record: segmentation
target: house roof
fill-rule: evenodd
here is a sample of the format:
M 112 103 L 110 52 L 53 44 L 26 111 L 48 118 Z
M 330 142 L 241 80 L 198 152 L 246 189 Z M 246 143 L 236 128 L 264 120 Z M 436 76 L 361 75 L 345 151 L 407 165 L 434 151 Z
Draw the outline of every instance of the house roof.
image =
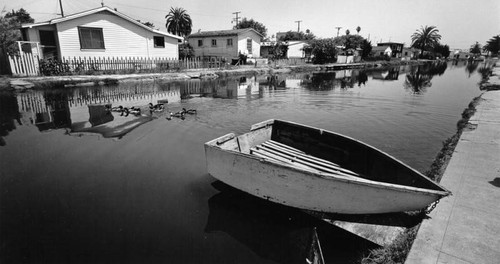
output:
M 182 37 L 171 34 L 157 30 L 153 29 L 130 17 L 124 14 L 119 12 L 116 10 L 106 6 L 92 9 L 78 13 L 72 14 L 62 17 L 52 19 L 48 21 L 27 24 L 23 24 L 20 28 L 29 28 L 48 25 L 51 25 L 82 17 L 90 15 L 101 12 L 109 12 L 115 15 L 136 25 L 156 34 L 162 35 L 182 40 L 184 39 Z
M 376 46 L 372 47 L 372 52 L 375 51 L 384 51 L 388 49 L 393 50 L 388 46 Z
M 243 29 L 224 30 L 212 31 L 207 31 L 194 33 L 188 36 L 188 38 L 192 38 L 197 37 L 195 38 L 213 37 L 232 36 L 236 36 L 240 34 L 252 31 L 259 35 L 259 36 L 264 37 L 264 36 L 257 31 L 252 28 L 245 28 Z

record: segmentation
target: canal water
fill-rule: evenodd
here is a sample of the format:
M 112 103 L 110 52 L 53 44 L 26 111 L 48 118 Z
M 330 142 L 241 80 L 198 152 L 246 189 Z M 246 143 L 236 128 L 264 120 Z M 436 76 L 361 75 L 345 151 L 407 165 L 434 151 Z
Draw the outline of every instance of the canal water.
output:
M 463 63 L 430 66 L 306 73 L 232 77 L 226 79 L 178 81 L 146 81 L 126 83 L 114 86 L 59 88 L 0 94 L 0 263 L 304 263 L 312 229 L 316 226 L 326 262 L 349 263 L 367 255 L 376 245 L 339 228 L 326 225 L 297 210 L 254 198 L 219 183 L 206 172 L 203 143 L 229 132 L 244 133 L 255 123 L 272 118 L 288 120 L 337 132 L 361 140 L 390 154 L 422 172 L 427 170 L 445 139 L 453 135 L 463 110 L 474 97 L 479 95 L 480 65 Z M 183 108 L 197 110 L 195 114 L 169 120 L 169 112 L 178 112 Z M 112 111 L 120 105 L 127 108 L 141 107 L 141 115 L 128 114 Z M 147 104 L 166 102 L 164 111 L 149 111 Z

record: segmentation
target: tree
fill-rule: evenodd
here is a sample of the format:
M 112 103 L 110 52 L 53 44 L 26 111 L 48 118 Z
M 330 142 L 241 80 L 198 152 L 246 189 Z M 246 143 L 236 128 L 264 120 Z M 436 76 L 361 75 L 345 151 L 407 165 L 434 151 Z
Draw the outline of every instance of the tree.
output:
M 267 29 L 263 24 L 252 19 L 243 18 L 242 21 L 237 24 L 235 28 L 237 29 L 252 28 L 261 34 L 263 37 L 264 39 L 267 35 Z
M 16 41 L 21 40 L 21 34 L 19 30 L 20 24 L 16 17 L 13 16 L 9 17 L 4 16 L 3 14 L 5 11 L 0 12 L 0 51 L 4 54 L 14 54 L 19 52 Z
M 362 48 L 362 52 L 361 56 L 363 59 L 369 56 L 372 50 L 372 48 L 371 41 L 366 40 L 368 39 L 363 39 L 362 43 L 360 45 L 361 50 Z
M 430 50 L 438 43 L 441 38 L 441 36 L 438 32 L 440 31 L 434 26 L 427 26 L 423 27 L 423 25 L 420 30 L 418 30 L 414 33 L 413 33 L 411 37 L 412 41 L 411 47 L 421 49 L 421 56 L 423 56 L 425 50 Z
M 182 8 L 175 8 L 171 7 L 170 11 L 166 16 L 166 27 L 168 32 L 180 36 L 186 36 L 190 34 L 192 30 L 192 21 L 189 14 L 187 14 L 187 11 Z
M 350 34 L 350 30 L 348 28 L 346 31 L 346 35 L 349 35 Z
M 194 50 L 192 46 L 188 43 L 178 44 L 179 54 L 179 56 L 181 59 L 192 58 L 194 57 Z
M 358 35 L 344 35 L 342 36 L 336 37 L 333 39 L 337 46 L 344 46 L 346 50 L 347 49 L 352 49 L 361 48 L 364 38 Z
M 22 8 L 21 8 L 17 11 L 12 10 L 11 12 L 6 13 L 5 17 L 8 18 L 14 18 L 21 24 L 30 23 L 34 23 L 34 20 L 27 11 Z
M 491 39 L 487 41 L 486 46 L 485 44 L 484 49 L 492 53 L 492 55 L 496 55 L 499 53 L 500 49 L 500 35 L 498 35 L 491 38 Z
M 359 34 L 359 33 L 361 29 L 360 25 L 359 27 L 358 25 L 356 29 L 358 36 Z
M 329 38 L 327 39 L 320 39 L 312 40 L 310 43 L 311 50 L 312 56 L 312 62 L 315 64 L 321 64 L 335 62 L 336 60 L 336 43 L 333 38 Z
M 442 57 L 447 58 L 449 57 L 450 53 L 450 49 L 448 45 L 444 45 L 439 43 L 434 46 L 433 51 L 436 53 L 441 54 Z
M 477 42 L 471 46 L 470 51 L 473 54 L 480 54 L 481 52 L 481 45 Z
M 299 40 L 311 40 L 315 38 L 315 35 L 308 30 L 307 30 L 305 34 L 304 32 L 288 31 L 283 37 L 282 35 L 278 41 L 282 41 Z

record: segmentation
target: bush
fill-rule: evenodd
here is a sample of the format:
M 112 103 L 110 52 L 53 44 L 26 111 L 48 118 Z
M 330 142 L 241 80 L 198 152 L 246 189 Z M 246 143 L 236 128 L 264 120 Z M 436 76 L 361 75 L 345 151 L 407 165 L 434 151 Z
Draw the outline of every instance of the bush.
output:
M 327 38 L 329 39 L 320 39 L 311 41 L 310 46 L 311 46 L 312 58 L 312 62 L 315 64 L 320 64 L 331 63 L 336 62 L 336 45 L 335 41 L 331 38 Z
M 69 74 L 70 73 L 70 69 L 67 63 L 64 63 L 60 61 L 53 59 L 42 59 L 44 60 L 40 60 L 40 65 L 39 63 L 40 71 L 41 73 L 46 76 L 63 75 Z

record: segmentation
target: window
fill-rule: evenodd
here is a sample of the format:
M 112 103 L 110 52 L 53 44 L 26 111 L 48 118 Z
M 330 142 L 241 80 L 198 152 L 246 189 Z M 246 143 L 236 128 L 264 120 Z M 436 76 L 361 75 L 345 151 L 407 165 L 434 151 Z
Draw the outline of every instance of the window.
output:
M 247 39 L 247 46 L 248 54 L 252 54 L 252 39 L 248 38 L 250 39 Z
M 54 31 L 39 30 L 40 42 L 40 44 L 46 46 L 56 46 L 55 34 Z
M 198 45 L 199 47 L 203 46 L 203 40 L 201 39 L 199 40 L 198 41 Z
M 165 48 L 165 41 L 163 36 L 155 36 L 153 37 L 154 43 L 154 47 L 157 48 Z
M 78 27 L 80 43 L 81 49 L 103 49 L 105 48 L 102 28 L 94 28 L 82 27 Z
M 233 46 L 233 39 L 227 39 L 227 46 Z
M 212 46 L 217 46 L 217 40 L 216 39 L 213 39 L 211 40 Z

